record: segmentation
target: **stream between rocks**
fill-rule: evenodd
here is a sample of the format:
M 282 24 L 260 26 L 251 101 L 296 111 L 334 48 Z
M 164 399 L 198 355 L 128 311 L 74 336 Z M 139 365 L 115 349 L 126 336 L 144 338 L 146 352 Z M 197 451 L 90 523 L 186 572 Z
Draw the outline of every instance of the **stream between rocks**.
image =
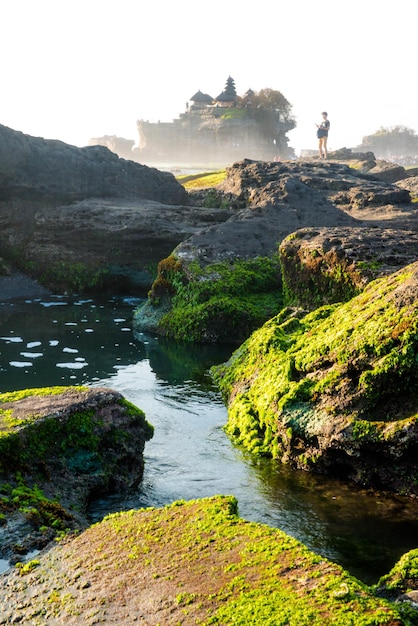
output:
M 0 391 L 55 385 L 84 384 L 114 388 L 143 410 L 155 429 L 154 437 L 145 447 L 145 470 L 143 482 L 137 491 L 128 495 L 114 494 L 91 503 L 89 513 L 92 522 L 98 521 L 109 512 L 151 506 L 162 506 L 178 499 L 188 500 L 219 494 L 232 494 L 238 498 L 240 517 L 280 528 L 304 543 L 311 549 L 340 564 L 366 583 L 372 583 L 389 570 L 403 553 L 417 546 L 418 526 L 418 502 L 403 497 L 363 490 L 335 480 L 294 471 L 271 460 L 254 458 L 233 446 L 222 430 L 228 415 L 219 393 L 207 372 L 211 365 L 226 360 L 232 351 L 230 346 L 186 345 L 132 332 L 132 314 L 137 301 L 131 298 L 88 299 L 48 296 L 42 299 L 10 301 L 0 305 Z M 8 563 L 0 561 L 0 571 L 4 571 Z

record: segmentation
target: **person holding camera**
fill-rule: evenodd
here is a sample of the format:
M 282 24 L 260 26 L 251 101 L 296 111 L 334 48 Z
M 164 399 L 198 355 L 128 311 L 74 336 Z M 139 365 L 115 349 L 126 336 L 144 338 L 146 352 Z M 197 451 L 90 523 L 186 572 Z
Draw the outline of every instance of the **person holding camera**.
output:
M 327 157 L 327 146 L 328 132 L 330 127 L 330 123 L 328 119 L 328 115 L 327 112 L 322 112 L 323 119 L 321 124 L 316 124 L 317 128 L 317 135 L 319 143 L 319 157 L 326 159 Z

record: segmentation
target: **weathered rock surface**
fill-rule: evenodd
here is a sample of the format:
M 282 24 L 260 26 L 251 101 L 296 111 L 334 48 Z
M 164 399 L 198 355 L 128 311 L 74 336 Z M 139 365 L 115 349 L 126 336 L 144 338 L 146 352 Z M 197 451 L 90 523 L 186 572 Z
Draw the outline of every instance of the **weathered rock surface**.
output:
M 57 206 L 71 202 L 88 198 L 131 198 L 152 200 L 163 203 L 180 204 L 187 201 L 187 195 L 182 186 L 178 184 L 173 175 L 120 158 L 108 149 L 100 146 L 91 146 L 80 148 L 59 141 L 33 137 L 0 125 L 0 201 L 27 201 L 32 205 L 40 201 L 44 204 Z
M 339 162 L 310 160 L 279 163 L 256 162 L 245 160 L 228 168 L 226 180 L 217 187 L 218 192 L 223 191 L 228 202 L 235 207 L 235 213 L 225 222 L 203 229 L 178 245 L 173 252 L 174 259 L 184 272 L 181 276 L 159 274 L 156 283 L 160 288 L 164 283 L 168 295 L 175 293 L 175 282 L 218 281 L 220 276 L 215 265 L 219 263 L 229 263 L 233 273 L 237 260 L 276 257 L 279 245 L 291 234 L 297 233 L 285 249 L 288 272 L 285 279 L 289 288 L 301 281 L 299 295 L 306 291 L 308 303 L 321 304 L 320 296 L 325 295 L 323 302 L 347 299 L 379 274 L 370 270 L 378 266 L 383 274 L 417 259 L 418 206 L 411 202 L 408 190 L 383 181 Z M 155 307 L 151 299 L 135 316 L 136 329 L 162 330 L 171 305 L 165 299 L 163 307 L 160 299 Z M 226 330 L 225 317 L 218 314 L 223 305 L 220 301 L 217 306 L 203 315 L 201 324 L 210 328 L 216 325 L 216 315 Z M 239 326 L 240 315 L 235 306 L 228 311 L 229 318 L 239 320 L 235 326 Z M 231 340 L 241 340 L 242 335 L 235 332 L 231 324 L 227 331 Z M 315 279 L 325 273 L 324 284 L 316 288 Z M 308 254 L 310 246 L 317 257 L 304 260 L 304 253 Z M 217 334 L 203 329 L 200 337 L 213 336 Z M 203 276 L 194 269 L 196 264 L 207 273 Z M 318 246 L 312 240 L 314 232 L 318 234 Z M 303 259 L 305 274 L 298 271 Z M 280 285 L 271 283 L 271 289 L 278 290 Z M 298 234 L 301 228 L 305 228 L 302 234 Z
M 399 181 L 396 183 L 398 186 L 407 190 L 410 192 L 412 198 L 417 199 L 418 197 L 418 175 L 415 175 Z
M 237 515 L 237 503 L 233 497 L 218 496 L 197 501 L 177 502 L 164 508 L 127 512 L 110 516 L 81 534 L 57 545 L 26 566 L 0 577 L 0 624 L 26 623 L 41 626 L 109 624 L 164 626 L 210 624 L 313 626 L 359 624 L 363 626 L 400 626 L 404 623 L 400 606 L 374 596 L 371 590 L 340 567 L 312 552 L 281 530 L 242 520 Z
M 330 473 L 365 485 L 418 495 L 418 261 L 398 272 L 372 282 L 357 296 L 345 304 L 320 308 L 308 315 L 299 310 L 291 312 L 284 310 L 252 335 L 234 354 L 229 362 L 213 370 L 228 406 L 229 415 L 227 429 L 232 438 L 253 452 L 270 455 L 297 468 Z
M 89 498 L 96 493 L 125 489 L 138 483 L 142 479 L 144 443 L 152 437 L 152 427 L 146 422 L 144 413 L 126 401 L 118 392 L 105 388 L 90 389 L 81 387 L 55 387 L 42 389 L 34 389 L 0 394 L 0 510 L 2 523 L 0 527 L 0 558 L 17 559 L 16 555 L 44 546 L 59 530 L 86 526 L 86 506 Z
M 105 148 L 98 146 L 79 148 L 55 141 L 31 137 L 0 125 L 0 254 L 17 265 L 22 271 L 29 271 L 45 285 L 61 289 L 82 290 L 89 287 L 116 289 L 118 285 L 126 291 L 147 292 L 152 281 L 152 272 L 159 260 L 170 253 L 177 244 L 205 226 L 228 218 L 231 212 L 190 207 L 188 194 L 173 175 L 120 158 Z
M 239 211 L 225 223 L 213 226 L 194 235 L 177 247 L 173 254 L 187 263 L 196 259 L 202 266 L 218 261 L 274 254 L 281 241 L 289 234 L 303 227 L 361 227 L 371 222 L 375 228 L 401 228 L 416 227 L 418 222 L 418 210 L 411 204 L 409 192 L 394 185 L 378 180 L 344 164 L 333 162 L 303 161 L 279 163 L 255 162 L 246 160 L 235 164 L 227 169 L 227 179 L 217 187 L 234 198 Z
M 285 238 L 279 248 L 283 280 L 288 302 L 311 310 L 323 304 L 346 301 L 361 291 L 371 280 L 388 275 L 415 261 L 418 256 L 418 230 L 405 230 L 398 228 L 375 228 L 371 226 L 364 226 L 356 228 L 344 227 L 335 228 L 301 229 Z

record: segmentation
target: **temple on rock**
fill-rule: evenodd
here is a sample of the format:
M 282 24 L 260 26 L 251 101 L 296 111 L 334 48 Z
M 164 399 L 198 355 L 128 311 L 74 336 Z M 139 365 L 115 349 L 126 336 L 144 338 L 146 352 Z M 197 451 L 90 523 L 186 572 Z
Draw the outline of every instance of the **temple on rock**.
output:
M 152 123 L 141 120 L 137 122 L 139 137 L 138 157 L 141 162 L 208 163 L 227 163 L 246 158 L 271 160 L 275 158 L 292 156 L 293 152 L 288 146 L 287 132 L 295 127 L 294 121 L 285 111 L 261 106 L 257 99 L 257 95 L 250 89 L 241 98 L 237 94 L 234 81 L 229 75 L 224 89 L 219 95 L 213 97 L 199 90 L 189 99 L 186 111 L 170 123 Z
M 255 93 L 251 88 L 242 96 L 237 95 L 234 79 L 229 75 L 223 90 L 215 98 L 199 89 L 187 102 L 185 112 L 171 122 L 160 122 L 154 123 L 142 120 L 137 120 L 138 143 L 136 148 L 130 140 L 108 137 L 91 140 L 91 143 L 104 145 L 125 158 L 129 158 L 147 164 L 212 164 L 223 165 L 245 158 L 261 160 L 271 160 L 294 157 L 294 151 L 288 145 L 286 133 L 295 127 L 295 121 L 291 114 L 291 105 L 281 93 L 268 88 Z M 128 147 L 126 142 L 131 144 L 130 157 Z

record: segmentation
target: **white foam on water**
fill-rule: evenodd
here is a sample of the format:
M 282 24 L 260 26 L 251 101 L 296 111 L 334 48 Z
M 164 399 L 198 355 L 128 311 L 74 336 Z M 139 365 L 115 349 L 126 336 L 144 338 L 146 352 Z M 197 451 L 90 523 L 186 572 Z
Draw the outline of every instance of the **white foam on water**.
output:
M 28 342 L 27 344 L 27 348 L 31 348 L 40 346 L 41 344 L 42 346 L 42 342 L 38 341 L 34 341 L 32 342 Z
M 9 364 L 10 366 L 20 368 L 33 366 L 33 364 L 32 362 L 24 361 L 10 361 Z
M 65 363 L 56 363 L 56 367 L 60 368 L 73 369 L 81 369 L 89 364 L 86 362 L 67 362 Z
M 64 347 L 62 351 L 68 353 L 77 353 L 79 352 L 78 349 L 76 349 L 68 347 Z
M 23 341 L 24 340 L 20 337 L 5 336 L 1 337 L 0 338 L 1 339 L 10 343 L 22 343 Z
M 20 355 L 26 358 L 38 358 L 44 356 L 44 354 L 40 352 L 36 353 L 37 352 L 20 352 Z

